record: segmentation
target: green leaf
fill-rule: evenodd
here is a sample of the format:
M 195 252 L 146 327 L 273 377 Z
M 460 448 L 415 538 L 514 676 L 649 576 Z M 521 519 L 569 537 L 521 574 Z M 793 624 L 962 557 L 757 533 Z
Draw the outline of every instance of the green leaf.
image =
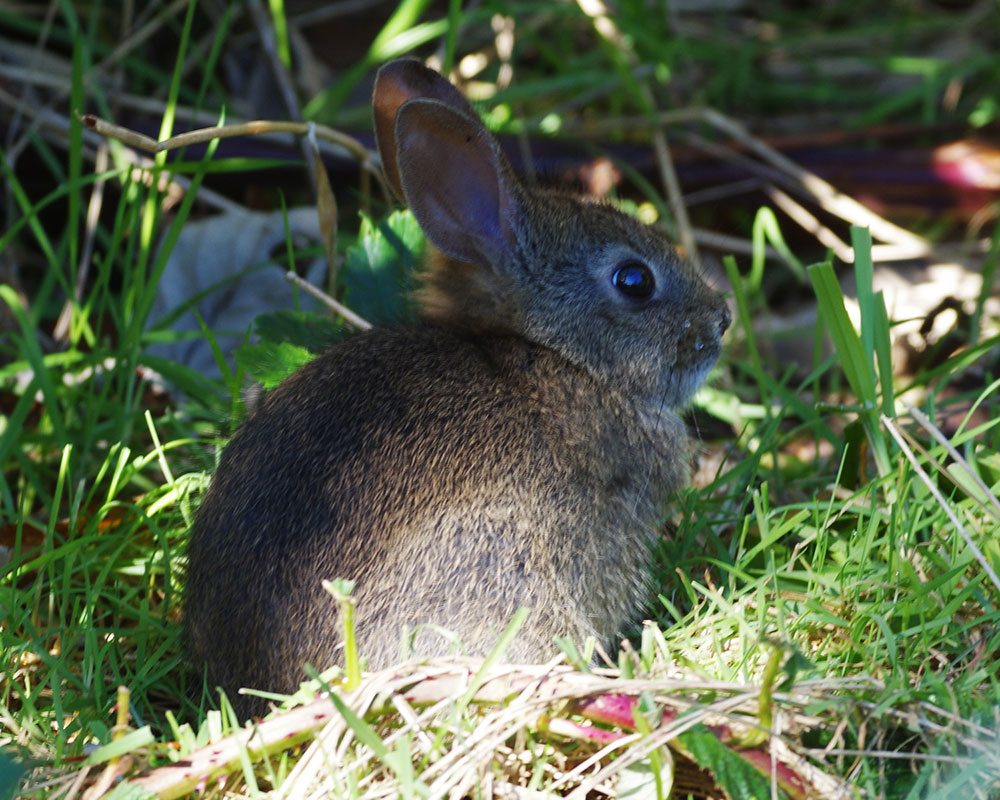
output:
M 355 87 L 375 64 L 404 54 L 408 50 L 395 41 L 404 36 L 416 27 L 419 19 L 429 4 L 429 0 L 400 0 L 397 8 L 373 41 L 367 53 L 328 88 L 308 102 L 303 112 L 307 119 L 332 119 Z M 418 46 L 423 40 L 408 43 L 413 47 Z
M 94 750 L 84 762 L 88 765 L 97 765 L 147 746 L 153 743 L 155 739 L 149 726 L 145 726 L 139 729 L 130 732 Z
M 359 742 L 370 748 L 375 755 L 384 762 L 389 754 L 388 748 L 372 727 L 371 727 L 349 707 L 342 700 L 335 692 L 331 691 L 329 697 L 346 724 L 351 728 Z
M 314 358 L 314 354 L 302 347 L 286 342 L 262 342 L 245 346 L 236 351 L 236 362 L 244 371 L 262 384 L 268 390 L 274 388 L 290 375 Z
M 320 352 L 346 336 L 343 325 L 337 320 L 314 312 L 283 310 L 258 316 L 254 322 L 254 332 L 261 342 L 292 344 L 315 353 Z
M 0 800 L 8 800 L 14 797 L 24 775 L 29 770 L 29 765 L 16 756 L 10 751 L 0 751 Z
M 712 733 L 700 725 L 678 736 L 678 740 L 688 755 L 701 767 L 709 771 L 719 786 L 731 800 L 757 800 L 771 797 L 771 781 L 738 754 L 725 745 Z M 787 800 L 788 795 L 779 788 L 777 796 Z
M 347 250 L 345 263 L 340 274 L 345 303 L 362 317 L 376 325 L 402 322 L 412 318 L 412 304 L 409 297 L 415 285 L 414 274 L 424 248 L 424 237 L 415 218 L 409 211 L 396 211 L 377 225 L 363 215 L 358 241 Z
M 865 430 L 879 474 L 885 477 L 892 468 L 878 414 L 880 409 L 877 394 L 877 385 L 872 352 L 875 347 L 873 328 L 871 344 L 865 345 L 851 322 L 844 303 L 844 297 L 831 263 L 826 262 L 809 266 L 808 271 L 818 302 L 821 320 L 833 343 L 838 360 L 854 394 L 863 407 L 860 418 Z M 865 238 L 859 235 L 856 239 L 856 260 L 860 262 L 870 261 L 870 246 L 865 257 Z M 870 271 L 862 266 L 859 270 L 859 281 L 866 280 L 870 290 Z M 874 310 L 871 318 L 864 329 L 877 325 L 882 327 L 876 320 Z M 865 305 L 875 307 L 873 298 Z M 891 375 L 883 377 L 891 383 Z
M 866 361 L 862 343 L 847 313 L 842 292 L 831 264 L 826 262 L 810 266 L 808 270 L 819 305 L 822 320 L 832 340 L 839 360 L 853 392 L 860 402 L 874 408 L 876 403 L 876 393 L 871 360 Z

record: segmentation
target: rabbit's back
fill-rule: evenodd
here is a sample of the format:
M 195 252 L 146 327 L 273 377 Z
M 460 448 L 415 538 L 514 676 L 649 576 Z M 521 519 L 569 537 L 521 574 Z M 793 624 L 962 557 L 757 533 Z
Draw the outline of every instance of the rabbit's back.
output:
M 432 622 L 456 631 L 470 652 L 484 652 L 519 605 L 533 609 L 530 620 L 511 655 L 530 660 L 549 656 L 554 635 L 611 637 L 639 603 L 656 502 L 684 479 L 687 449 L 663 454 L 622 407 L 587 374 L 545 348 L 513 337 L 473 337 L 434 328 L 407 328 L 364 333 L 330 349 L 271 393 L 238 431 L 225 452 L 192 534 L 186 608 L 187 636 L 196 660 L 207 662 L 210 680 L 225 687 L 252 685 L 290 691 L 307 661 L 321 667 L 336 659 L 340 634 L 334 602 L 321 590 L 321 580 L 342 577 L 357 581 L 358 631 L 363 655 L 375 666 L 390 663 L 398 652 L 401 627 Z M 417 651 L 429 655 L 447 651 L 448 643 L 427 632 L 417 639 Z M 666 442 L 684 442 L 679 420 L 668 412 Z M 610 455 L 628 451 L 627 463 Z

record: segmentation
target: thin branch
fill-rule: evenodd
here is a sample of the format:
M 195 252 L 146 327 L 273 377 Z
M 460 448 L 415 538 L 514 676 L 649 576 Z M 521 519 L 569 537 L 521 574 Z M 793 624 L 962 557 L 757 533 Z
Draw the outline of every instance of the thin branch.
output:
M 349 324 L 362 332 L 373 328 L 372 324 L 367 321 L 329 295 L 291 271 L 285 275 L 287 280 L 317 299 L 344 319 Z

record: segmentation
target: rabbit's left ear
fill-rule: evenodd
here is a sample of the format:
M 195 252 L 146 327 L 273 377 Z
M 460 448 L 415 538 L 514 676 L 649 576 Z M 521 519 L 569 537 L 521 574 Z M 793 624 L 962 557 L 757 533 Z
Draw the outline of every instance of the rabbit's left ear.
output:
M 396 118 L 397 165 L 400 184 L 408 204 L 430 241 L 446 254 L 461 261 L 496 268 L 506 262 L 516 242 L 514 222 L 521 214 L 521 203 L 515 181 L 496 141 L 479 121 L 435 99 L 415 99 L 407 102 L 398 110 Z
M 402 59 L 388 63 L 381 68 L 376 76 L 373 94 L 374 125 L 378 149 L 386 177 L 400 200 L 405 200 L 397 164 L 396 116 L 402 105 L 408 101 L 419 98 L 433 99 L 474 120 L 478 120 L 478 116 L 461 93 L 443 76 L 413 59 Z

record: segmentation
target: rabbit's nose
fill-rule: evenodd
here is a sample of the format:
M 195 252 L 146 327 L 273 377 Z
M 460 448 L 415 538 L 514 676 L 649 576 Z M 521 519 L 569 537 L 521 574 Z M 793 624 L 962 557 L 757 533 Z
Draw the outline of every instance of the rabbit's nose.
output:
M 722 301 L 721 307 L 721 311 L 718 330 L 720 338 L 730 326 L 732 321 L 732 315 L 728 305 L 725 301 Z

